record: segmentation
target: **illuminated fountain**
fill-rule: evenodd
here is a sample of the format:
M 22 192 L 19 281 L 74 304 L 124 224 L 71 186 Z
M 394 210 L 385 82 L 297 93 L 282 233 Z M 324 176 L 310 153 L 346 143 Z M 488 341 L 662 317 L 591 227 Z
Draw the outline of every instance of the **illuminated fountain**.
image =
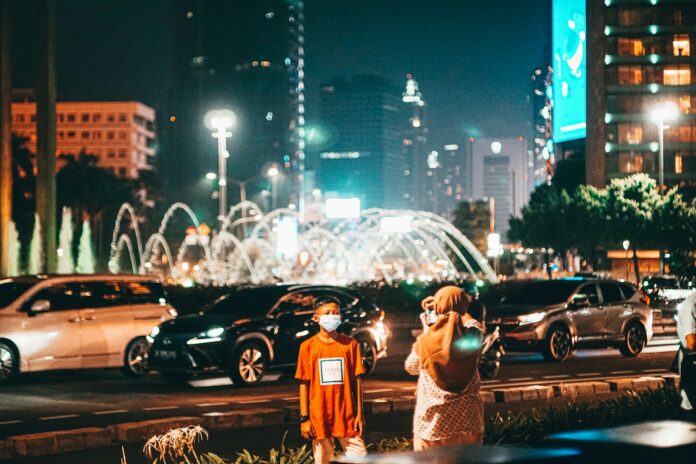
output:
M 310 222 L 301 220 L 298 212 L 288 208 L 278 209 L 266 214 L 254 203 L 246 201 L 231 207 L 217 232 L 201 224 L 191 208 L 182 203 L 176 203 L 167 210 L 157 230 L 143 243 L 138 220 L 132 207 L 124 203 L 118 214 L 112 238 L 109 268 L 113 273 L 128 272 L 153 275 L 183 283 L 200 283 L 218 285 L 245 283 L 295 282 L 346 284 L 359 281 L 381 280 L 390 284 L 395 281 L 443 281 L 463 279 L 483 279 L 493 282 L 497 281 L 495 274 L 486 260 L 468 239 L 450 223 L 436 214 L 421 211 L 373 209 L 364 210 L 351 219 L 320 219 Z

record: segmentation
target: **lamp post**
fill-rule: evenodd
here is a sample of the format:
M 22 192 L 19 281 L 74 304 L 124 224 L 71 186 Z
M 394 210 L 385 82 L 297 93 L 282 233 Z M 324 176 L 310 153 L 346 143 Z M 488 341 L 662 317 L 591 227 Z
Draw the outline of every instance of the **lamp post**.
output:
M 229 153 L 227 152 L 226 139 L 233 134 L 227 130 L 232 128 L 236 120 L 236 116 L 231 110 L 223 109 L 212 110 L 206 114 L 205 119 L 206 126 L 213 131 L 212 137 L 217 138 L 218 158 L 219 211 L 218 220 L 223 221 L 227 212 L 227 160 Z
M 629 240 L 625 240 L 621 243 L 625 251 L 626 269 L 626 279 L 628 282 L 629 276 L 629 267 L 628 250 L 630 245 L 630 241 Z
M 670 126 L 664 124 L 677 119 L 679 115 L 679 108 L 676 103 L 669 101 L 656 106 L 652 111 L 651 116 L 652 120 L 657 124 L 658 130 L 659 159 L 658 162 L 658 181 L 660 194 L 664 194 L 664 130 Z M 659 261 L 659 270 L 660 274 L 664 274 L 664 250 L 660 246 Z
M 272 182 L 272 196 L 271 211 L 275 210 L 277 207 L 277 180 L 280 173 L 278 166 L 274 164 L 269 168 L 267 172 L 267 176 L 271 178 Z
M 658 169 L 659 169 L 658 176 L 659 190 L 661 194 L 664 189 L 664 130 L 669 127 L 665 123 L 677 119 L 679 114 L 679 108 L 676 103 L 669 101 L 656 106 L 651 113 L 651 119 L 657 124 L 658 130 L 658 138 L 659 152 Z

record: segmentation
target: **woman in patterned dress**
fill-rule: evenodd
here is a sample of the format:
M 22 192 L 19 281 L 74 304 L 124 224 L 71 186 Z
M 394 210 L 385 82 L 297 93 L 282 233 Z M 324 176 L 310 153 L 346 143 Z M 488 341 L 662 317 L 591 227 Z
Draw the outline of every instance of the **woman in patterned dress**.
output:
M 418 451 L 434 447 L 467 444 L 482 444 L 483 432 L 483 401 L 480 394 L 481 381 L 478 372 L 478 361 L 483 334 L 481 324 L 467 314 L 469 299 L 465 292 L 453 285 L 441 289 L 433 296 L 423 300 L 424 317 L 421 318 L 424 324 L 424 333 L 419 337 L 405 363 L 405 370 L 412 375 L 419 375 L 413 427 L 414 437 L 414 450 Z M 443 356 L 437 345 L 443 343 L 442 336 L 433 342 L 435 331 L 444 332 L 454 330 L 459 341 L 452 342 L 453 354 Z M 430 353 L 439 360 L 440 365 L 433 367 Z M 445 344 L 453 340 L 445 335 Z

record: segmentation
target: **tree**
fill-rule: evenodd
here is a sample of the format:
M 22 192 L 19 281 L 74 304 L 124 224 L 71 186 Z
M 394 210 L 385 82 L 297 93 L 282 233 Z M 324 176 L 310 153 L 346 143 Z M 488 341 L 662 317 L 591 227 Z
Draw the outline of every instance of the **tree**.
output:
M 522 242 L 527 247 L 544 247 L 563 252 L 568 250 L 575 241 L 567 222 L 571 199 L 565 190 L 559 190 L 553 185 L 545 184 L 536 188 L 532 194 L 528 203 L 522 210 L 522 217 L 518 219 L 513 218 L 510 222 L 510 229 L 508 236 L 510 240 Z
M 462 201 L 458 203 L 453 213 L 453 225 L 474 244 L 478 250 L 485 254 L 487 244 L 487 235 L 490 229 L 490 210 L 489 201 Z

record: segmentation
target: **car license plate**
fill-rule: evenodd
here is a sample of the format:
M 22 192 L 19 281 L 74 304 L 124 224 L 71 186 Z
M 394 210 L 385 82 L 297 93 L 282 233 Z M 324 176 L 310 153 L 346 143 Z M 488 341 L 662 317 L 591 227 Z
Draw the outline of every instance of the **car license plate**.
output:
M 177 355 L 176 351 L 172 350 L 155 350 L 155 357 L 162 360 L 175 360 L 177 356 Z

